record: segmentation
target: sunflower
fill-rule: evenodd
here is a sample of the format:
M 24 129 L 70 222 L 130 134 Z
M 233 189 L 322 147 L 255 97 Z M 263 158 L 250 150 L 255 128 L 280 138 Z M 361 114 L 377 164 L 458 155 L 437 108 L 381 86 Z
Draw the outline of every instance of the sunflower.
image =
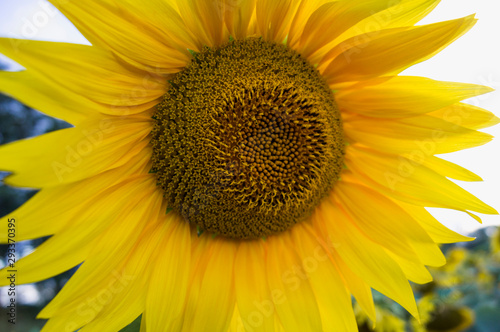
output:
M 438 0 L 339 0 L 180 0 L 121 0 L 51 1 L 93 45 L 0 39 L 0 51 L 27 69 L 19 72 L 0 72 L 1 91 L 51 116 L 65 120 L 75 126 L 1 147 L 0 168 L 13 173 L 3 180 L 8 185 L 41 189 L 31 200 L 1 220 L 1 241 L 8 239 L 7 220 L 16 219 L 16 241 L 51 236 L 31 254 L 17 262 L 17 283 L 34 283 L 80 265 L 66 285 L 38 316 L 49 319 L 42 331 L 118 331 L 142 315 L 141 331 L 357 331 L 351 295 L 374 323 L 375 317 L 372 288 L 396 301 L 418 319 L 418 313 L 409 282 L 426 283 L 432 279 L 425 266 L 439 266 L 446 262 L 437 244 L 471 240 L 444 227 L 426 211 L 425 206 L 459 210 L 478 218 L 473 212 L 496 215 L 496 211 L 446 178 L 478 182 L 479 176 L 434 155 L 482 145 L 492 138 L 477 130 L 500 122 L 489 112 L 460 101 L 491 91 L 488 87 L 397 75 L 405 69 L 433 56 L 470 29 L 476 21 L 473 16 L 427 25 L 414 25 L 438 4 Z M 6 284 L 8 270 L 1 270 L 0 283 Z

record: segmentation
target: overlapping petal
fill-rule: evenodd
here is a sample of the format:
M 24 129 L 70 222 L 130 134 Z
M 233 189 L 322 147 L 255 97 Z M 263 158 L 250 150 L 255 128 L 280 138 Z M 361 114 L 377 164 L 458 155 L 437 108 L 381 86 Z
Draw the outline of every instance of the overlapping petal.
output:
M 93 45 L 111 50 L 122 59 L 130 64 L 147 72 L 164 73 L 168 74 L 180 71 L 189 62 L 189 56 L 185 53 L 181 52 L 169 43 L 168 35 L 164 35 L 160 30 L 149 21 L 137 16 L 133 11 L 120 8 L 115 1 L 111 0 L 79 2 L 63 0 L 52 0 L 51 3 L 65 15 Z
M 336 99 L 342 111 L 380 118 L 398 118 L 418 115 L 436 111 L 466 99 L 493 91 L 492 89 L 484 86 L 472 84 L 438 81 L 422 77 L 400 76 L 378 78 L 356 84 L 347 88 L 342 89 L 336 93 Z
M 404 29 L 396 29 L 380 33 L 378 31 L 351 38 L 333 48 L 330 55 L 325 56 L 327 62 L 335 54 L 335 58 L 322 72 L 332 86 L 343 82 L 367 80 L 376 77 L 394 75 L 415 64 L 430 58 L 466 32 L 476 23 L 473 15 L 460 19 Z
M 497 214 L 497 211 L 446 178 L 421 164 L 415 163 L 409 159 L 401 156 L 382 153 L 363 147 L 350 145 L 346 163 L 352 172 L 344 172 L 343 177 L 347 179 L 356 178 L 360 181 L 366 181 L 367 184 L 376 188 L 387 195 L 407 203 L 411 203 L 422 206 L 435 207 L 441 207 L 463 211 L 473 211 L 486 214 Z
M 0 152 L 2 169 L 15 172 L 4 180 L 8 184 L 26 187 L 42 188 L 77 181 L 94 176 L 110 169 L 116 168 L 125 164 L 149 145 L 150 118 L 128 117 L 118 119 L 106 117 L 97 117 L 88 120 L 77 127 L 61 130 L 37 137 L 11 143 L 1 147 Z M 112 147 L 122 152 L 109 155 L 109 149 Z M 48 146 L 52 146 L 50 154 L 44 150 Z M 31 162 L 37 160 L 36 164 Z

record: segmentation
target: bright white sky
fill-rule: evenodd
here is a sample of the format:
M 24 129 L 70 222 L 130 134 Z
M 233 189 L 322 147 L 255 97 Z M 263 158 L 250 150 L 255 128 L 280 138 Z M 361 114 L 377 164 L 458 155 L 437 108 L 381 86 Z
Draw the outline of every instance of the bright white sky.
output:
M 479 20 L 477 24 L 470 32 L 432 59 L 411 68 L 404 73 L 408 75 L 425 76 L 438 80 L 464 82 L 486 85 L 499 90 L 495 92 L 469 100 L 468 102 L 487 109 L 500 116 L 500 45 L 497 34 L 500 30 L 500 21 L 498 17 L 500 2 L 491 0 L 442 0 L 440 5 L 421 23 L 429 23 L 461 17 L 474 13 Z M 71 23 L 44 0 L 0 0 L 0 36 L 7 37 L 87 43 Z M 500 197 L 499 193 L 500 183 L 500 125 L 483 131 L 499 138 L 482 147 L 446 155 L 447 159 L 465 167 L 481 176 L 486 182 L 469 183 L 459 182 L 460 185 L 500 211 Z M 449 227 L 463 233 L 476 229 L 478 225 L 473 219 L 461 213 L 434 209 L 430 211 Z M 500 224 L 500 216 L 482 216 L 484 226 Z

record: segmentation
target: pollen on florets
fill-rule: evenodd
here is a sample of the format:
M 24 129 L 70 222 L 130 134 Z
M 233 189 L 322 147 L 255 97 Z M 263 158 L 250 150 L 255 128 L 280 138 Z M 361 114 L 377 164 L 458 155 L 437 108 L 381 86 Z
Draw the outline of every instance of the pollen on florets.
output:
M 157 108 L 152 136 L 153 153 L 152 158 L 154 172 L 169 206 L 186 220 L 204 231 L 240 239 L 263 237 L 280 232 L 307 218 L 332 188 L 342 168 L 344 143 L 341 118 L 332 93 L 316 69 L 297 53 L 282 45 L 255 38 L 235 40 L 217 48 L 206 48 L 195 56 L 189 65 L 172 79 L 170 88 Z

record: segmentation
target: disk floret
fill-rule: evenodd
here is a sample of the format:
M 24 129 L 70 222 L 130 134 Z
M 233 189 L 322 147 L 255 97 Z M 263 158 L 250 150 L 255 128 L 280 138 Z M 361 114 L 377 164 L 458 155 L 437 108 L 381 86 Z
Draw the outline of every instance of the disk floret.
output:
M 343 162 L 343 136 L 341 120 L 332 93 L 318 72 L 298 54 L 282 45 L 253 38 L 233 41 L 216 49 L 207 48 L 195 55 L 191 63 L 171 80 L 171 87 L 158 107 L 155 115 L 156 123 L 152 132 L 153 158 L 153 171 L 157 176 L 158 184 L 164 191 L 168 205 L 188 221 L 202 230 L 235 238 L 253 238 L 267 236 L 284 230 L 308 217 L 319 203 L 329 192 L 338 178 Z

